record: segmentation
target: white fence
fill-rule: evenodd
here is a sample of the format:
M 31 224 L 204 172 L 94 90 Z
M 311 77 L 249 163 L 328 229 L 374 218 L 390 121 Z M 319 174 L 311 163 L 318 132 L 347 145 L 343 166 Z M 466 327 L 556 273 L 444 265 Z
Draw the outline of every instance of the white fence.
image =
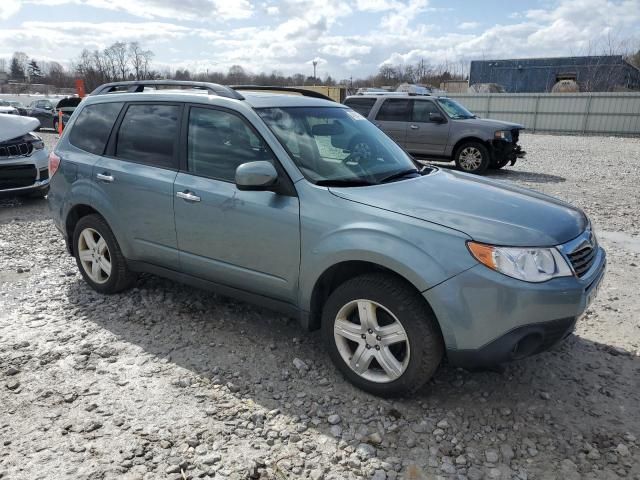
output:
M 540 93 L 504 94 L 450 94 L 449 97 L 457 100 L 474 113 L 482 117 L 515 122 L 524 125 L 530 132 L 543 132 L 585 134 L 601 134 L 635 136 L 640 136 L 640 93 L 580 93 L 562 94 Z

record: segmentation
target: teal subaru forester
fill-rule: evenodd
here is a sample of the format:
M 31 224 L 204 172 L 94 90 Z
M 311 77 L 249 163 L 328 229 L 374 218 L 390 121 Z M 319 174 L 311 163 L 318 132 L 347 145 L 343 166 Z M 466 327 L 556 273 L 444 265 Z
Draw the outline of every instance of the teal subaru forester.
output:
M 56 226 L 61 231 L 84 279 L 93 289 L 109 295 L 133 286 L 138 272 L 148 272 L 257 303 L 296 317 L 308 329 L 321 328 L 332 360 L 350 381 L 369 392 L 386 396 L 411 393 L 430 379 L 445 356 L 450 363 L 468 368 L 488 366 L 542 352 L 568 336 L 598 290 L 607 262 L 588 219 L 580 209 L 542 194 L 476 176 L 418 164 L 379 129 L 355 111 L 305 90 L 279 88 L 231 88 L 209 83 L 152 81 L 108 84 L 98 88 L 75 111 L 49 160 L 51 179 L 49 203 Z

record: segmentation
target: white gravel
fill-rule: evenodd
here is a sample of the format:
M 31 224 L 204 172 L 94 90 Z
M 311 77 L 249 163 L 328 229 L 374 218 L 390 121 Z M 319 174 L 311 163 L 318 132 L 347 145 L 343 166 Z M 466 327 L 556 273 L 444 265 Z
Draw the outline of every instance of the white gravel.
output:
M 357 391 L 338 375 L 323 350 L 318 333 L 305 333 L 295 323 L 271 312 L 150 276 L 143 276 L 134 290 L 107 298 L 86 287 L 47 214 L 46 201 L 0 199 L 0 479 L 308 478 L 318 479 L 589 479 L 640 478 L 640 237 L 640 141 L 636 139 L 524 135 L 521 141 L 530 155 L 515 166 L 490 175 L 564 198 L 587 210 L 609 255 L 609 270 L 599 297 L 579 323 L 576 334 L 556 350 L 508 366 L 501 372 L 472 373 L 443 366 L 433 381 L 413 398 L 390 402 Z M 56 136 L 44 134 L 50 146 Z

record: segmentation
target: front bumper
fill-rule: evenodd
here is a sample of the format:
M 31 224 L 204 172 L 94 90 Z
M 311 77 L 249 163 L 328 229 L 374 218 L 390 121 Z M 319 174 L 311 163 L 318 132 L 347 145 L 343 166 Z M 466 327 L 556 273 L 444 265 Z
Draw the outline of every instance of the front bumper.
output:
M 477 265 L 455 277 L 423 293 L 439 321 L 445 342 L 449 361 L 455 365 L 469 368 L 489 366 L 512 360 L 516 360 L 549 349 L 572 332 L 578 319 L 584 312 L 595 296 L 604 276 L 606 268 L 606 253 L 600 247 L 589 271 L 583 277 L 568 277 L 556 278 L 543 283 L 527 283 L 505 276 L 482 265 Z
M 526 153 L 517 142 L 518 141 L 509 142 L 502 140 L 496 139 L 492 141 L 492 149 L 493 159 L 495 163 L 501 163 L 505 164 L 509 161 L 511 165 L 514 165 L 519 157 L 523 159 Z
M 49 187 L 48 155 L 45 149 L 35 151 L 32 155 L 20 157 L 12 157 L 0 160 L 0 194 L 11 195 L 19 195 L 31 193 L 38 191 L 44 190 Z

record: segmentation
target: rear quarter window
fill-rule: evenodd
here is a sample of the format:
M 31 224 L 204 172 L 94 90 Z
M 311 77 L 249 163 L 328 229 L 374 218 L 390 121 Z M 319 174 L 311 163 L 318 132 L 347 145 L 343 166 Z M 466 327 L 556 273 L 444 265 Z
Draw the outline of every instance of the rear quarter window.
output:
M 122 101 L 115 103 L 104 103 L 89 105 L 83 108 L 71 129 L 69 140 L 71 144 L 83 150 L 94 154 L 101 155 L 104 153 L 105 147 L 114 124 L 123 105 Z
M 364 116 L 367 117 L 372 108 L 376 102 L 376 98 L 351 98 L 353 99 L 348 99 L 343 103 L 347 106 Z

